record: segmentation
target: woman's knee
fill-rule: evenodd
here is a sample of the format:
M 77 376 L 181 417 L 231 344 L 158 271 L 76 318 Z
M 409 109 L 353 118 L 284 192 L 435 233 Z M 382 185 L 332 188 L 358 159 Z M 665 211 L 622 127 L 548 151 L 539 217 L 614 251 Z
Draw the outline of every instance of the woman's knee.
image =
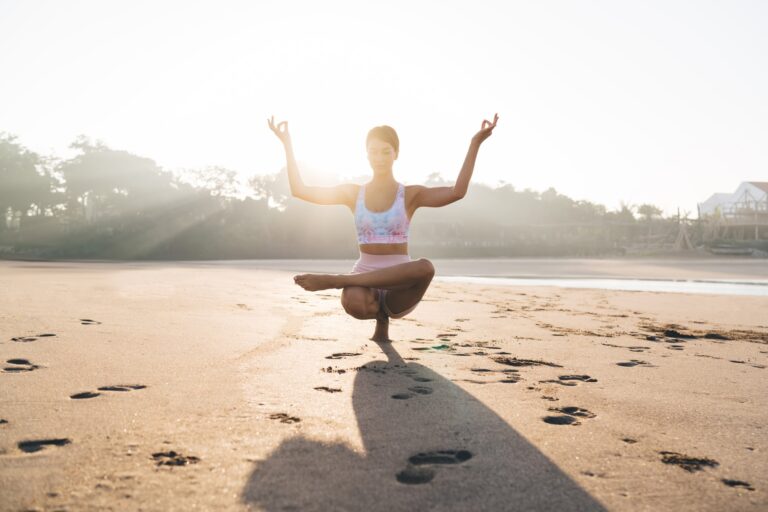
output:
M 426 278 L 430 280 L 434 277 L 435 273 L 435 269 L 431 261 L 425 258 L 421 258 L 416 261 L 419 265 L 419 270 L 422 275 Z
M 369 302 L 368 291 L 362 287 L 347 287 L 343 289 L 341 297 L 341 303 L 345 311 L 351 316 L 357 319 L 367 319 L 371 317 L 371 306 L 367 303 Z

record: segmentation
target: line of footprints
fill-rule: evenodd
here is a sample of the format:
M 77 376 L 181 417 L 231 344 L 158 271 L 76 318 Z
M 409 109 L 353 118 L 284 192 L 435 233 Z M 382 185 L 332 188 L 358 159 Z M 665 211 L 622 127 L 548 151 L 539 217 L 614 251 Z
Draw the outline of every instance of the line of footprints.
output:
M 72 442 L 66 438 L 54 438 L 50 439 L 25 440 L 17 443 L 18 448 L 25 453 L 36 453 L 50 446 L 64 447 Z M 137 384 L 120 384 L 99 387 L 97 391 L 88 391 L 72 394 L 69 398 L 75 400 L 88 399 L 100 396 L 104 392 L 123 392 L 144 389 L 148 386 Z M 42 367 L 24 358 L 14 358 L 6 360 L 6 366 L 2 369 L 2 373 L 17 373 L 33 371 Z M 14 337 L 10 341 L 18 343 L 28 343 L 36 341 L 42 338 L 50 338 L 58 336 L 53 333 L 44 333 L 40 334 Z M 100 325 L 101 322 L 91 319 L 79 319 L 80 325 Z M 8 420 L 0 418 L 0 425 L 9 424 Z
M 473 458 L 473 454 L 466 450 L 439 450 L 415 454 L 407 460 L 405 468 L 394 476 L 399 483 L 411 485 L 425 484 L 433 481 L 440 466 L 461 464 Z M 563 368 L 559 364 L 538 360 L 493 356 L 492 360 L 503 365 L 515 367 L 511 369 L 494 370 L 486 368 L 472 368 L 469 370 L 475 374 L 503 373 L 506 378 L 494 382 L 516 383 L 522 380 L 516 367 L 545 366 Z M 580 426 L 580 420 L 596 418 L 596 414 L 584 408 L 576 406 L 560 406 L 547 409 L 552 413 L 541 418 L 546 424 Z M 717 467 L 720 463 L 708 458 L 693 457 L 675 452 L 661 451 L 661 462 L 677 466 L 689 472 L 700 471 L 708 467 Z M 433 379 L 420 376 L 415 369 L 395 365 L 394 371 L 421 384 L 408 387 L 406 392 L 401 392 L 391 395 L 391 399 L 406 400 L 421 395 L 431 395 L 434 389 L 423 384 Z M 575 374 L 566 374 L 554 379 L 538 381 L 542 383 L 550 383 L 570 387 L 583 383 L 594 383 L 599 381 L 589 375 Z M 386 365 L 367 364 L 353 369 L 329 367 L 322 368 L 321 372 L 343 374 L 350 370 L 386 374 L 393 367 Z M 288 424 L 298 423 L 302 419 L 285 413 L 274 413 L 269 416 L 270 419 Z M 722 483 L 728 486 L 754 491 L 754 486 L 741 480 L 722 478 Z M 616 363 L 620 367 L 650 367 L 655 366 L 645 361 L 633 359 Z M 363 355 L 359 353 L 339 352 L 326 357 L 326 359 L 336 360 Z M 331 393 L 341 392 L 342 388 L 333 388 L 326 386 L 316 386 L 315 390 Z M 540 398 L 551 401 L 558 401 L 558 398 L 544 395 Z M 638 441 L 630 438 L 623 438 L 624 443 L 633 444 Z M 472 382 L 484 384 L 491 381 L 468 380 Z M 538 390 L 534 385 L 527 389 Z M 593 477 L 594 473 L 584 472 Z

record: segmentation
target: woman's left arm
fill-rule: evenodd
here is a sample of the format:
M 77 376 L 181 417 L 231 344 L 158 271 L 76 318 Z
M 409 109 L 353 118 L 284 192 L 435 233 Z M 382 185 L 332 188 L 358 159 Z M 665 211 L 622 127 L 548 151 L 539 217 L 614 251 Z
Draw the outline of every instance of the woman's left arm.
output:
M 482 142 L 490 136 L 498 121 L 498 115 L 495 113 L 493 121 L 484 120 L 480 129 L 473 137 L 457 180 L 453 187 L 416 187 L 416 192 L 413 199 L 413 210 L 422 207 L 441 207 L 457 201 L 466 195 L 473 172 L 478 152 Z

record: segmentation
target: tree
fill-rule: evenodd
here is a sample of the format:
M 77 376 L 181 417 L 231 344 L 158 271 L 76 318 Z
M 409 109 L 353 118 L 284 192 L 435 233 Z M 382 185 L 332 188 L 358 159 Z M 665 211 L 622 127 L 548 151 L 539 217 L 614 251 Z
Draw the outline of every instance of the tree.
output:
M 151 159 L 140 157 L 124 151 L 111 149 L 99 141 L 94 143 L 82 135 L 70 147 L 80 150 L 80 154 L 59 164 L 58 169 L 65 181 L 68 213 L 72 220 L 83 218 L 91 219 L 128 214 L 140 214 L 168 202 L 171 196 L 176 195 L 178 188 L 174 186 L 172 175 L 162 169 Z
M 643 204 L 639 206 L 638 205 L 637 210 L 638 214 L 642 216 L 646 222 L 650 222 L 654 218 L 659 216 L 663 213 L 661 209 L 651 204 Z
M 30 209 L 35 209 L 39 212 L 55 203 L 55 196 L 52 191 L 54 181 L 44 159 L 16 142 L 16 137 L 2 132 L 0 136 L 0 229 L 5 228 L 5 217 L 9 210 L 21 215 L 22 219 L 26 218 Z
M 223 198 L 235 196 L 240 192 L 240 188 L 236 171 L 217 166 L 210 166 L 203 168 L 186 170 L 182 176 L 183 180 L 197 188 L 208 190 L 211 195 Z
M 285 208 L 287 201 L 291 197 L 289 184 L 286 170 L 284 169 L 276 173 L 265 175 L 257 175 L 252 177 L 248 180 L 248 184 L 255 193 L 256 197 L 260 199 L 265 199 L 270 207 L 276 207 L 281 210 Z

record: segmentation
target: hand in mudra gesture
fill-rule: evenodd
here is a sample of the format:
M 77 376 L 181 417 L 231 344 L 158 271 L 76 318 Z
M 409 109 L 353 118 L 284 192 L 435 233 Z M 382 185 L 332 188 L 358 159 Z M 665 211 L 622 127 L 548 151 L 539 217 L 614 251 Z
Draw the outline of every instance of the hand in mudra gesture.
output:
M 277 124 L 275 124 L 274 120 L 274 116 L 267 120 L 269 127 L 281 141 L 284 145 L 290 141 L 290 135 L 288 129 L 288 122 L 284 121 Z
M 494 117 L 493 122 L 487 120 L 483 120 L 480 130 L 473 136 L 473 140 L 479 143 L 481 143 L 491 135 L 493 130 L 496 126 L 498 119 L 498 114 L 495 114 Z

